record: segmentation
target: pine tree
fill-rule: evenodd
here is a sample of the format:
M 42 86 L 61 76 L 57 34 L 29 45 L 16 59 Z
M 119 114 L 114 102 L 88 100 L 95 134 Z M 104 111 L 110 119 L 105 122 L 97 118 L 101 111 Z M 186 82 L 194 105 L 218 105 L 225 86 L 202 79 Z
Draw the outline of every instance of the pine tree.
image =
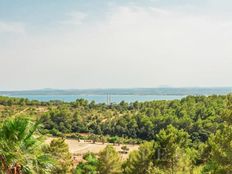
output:
M 68 145 L 65 143 L 65 139 L 61 138 L 57 138 L 59 139 L 53 139 L 50 144 L 44 151 L 50 154 L 58 161 L 56 166 L 52 173 L 55 174 L 59 173 L 60 174 L 71 174 L 72 172 L 73 165 L 72 164 L 72 157 L 69 151 Z
M 232 172 L 232 99 L 230 94 L 228 97 L 228 109 L 224 111 L 223 115 L 222 117 L 224 121 L 222 129 L 217 131 L 215 135 L 211 135 L 208 142 L 211 152 L 210 157 L 206 165 L 203 170 L 203 173 L 211 172 L 215 174 L 231 174 Z
M 99 174 L 120 174 L 121 172 L 121 159 L 118 153 L 114 148 L 112 145 L 107 145 L 105 149 L 101 152 L 99 154 L 99 161 L 98 170 Z
M 150 166 L 151 161 L 152 163 L 152 158 L 154 154 L 154 145 L 156 145 L 152 142 L 146 142 L 140 146 L 138 151 L 134 151 L 130 153 L 129 157 L 123 166 L 124 166 L 124 173 L 127 174 L 146 174 L 148 173 L 148 169 Z
M 86 153 L 88 154 L 85 154 L 83 158 L 86 161 L 84 162 L 80 162 L 77 166 L 75 172 L 75 174 L 97 174 L 97 170 L 98 160 L 95 155 L 91 153 Z
M 210 171 L 216 174 L 231 174 L 232 172 L 232 126 L 225 124 L 223 129 L 222 130 L 218 130 L 215 135 L 211 136 L 209 140 L 209 144 L 211 148 L 211 157 L 209 161 L 206 166 L 205 165 L 204 171 Z
M 156 136 L 156 141 L 158 145 L 157 149 L 154 163 L 159 167 L 164 170 L 166 170 L 166 173 L 171 173 L 171 174 L 175 173 L 178 166 L 178 162 L 181 157 L 181 154 L 183 150 L 184 149 L 181 149 L 186 147 L 189 141 L 189 135 L 185 132 L 183 130 L 179 130 L 175 128 L 171 125 L 170 125 L 165 129 L 161 130 Z

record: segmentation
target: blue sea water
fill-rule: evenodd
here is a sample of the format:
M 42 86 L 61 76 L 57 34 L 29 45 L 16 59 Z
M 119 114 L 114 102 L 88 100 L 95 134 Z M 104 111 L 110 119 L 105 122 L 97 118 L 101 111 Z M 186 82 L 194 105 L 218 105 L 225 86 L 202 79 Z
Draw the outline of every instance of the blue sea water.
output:
M 85 99 L 89 101 L 94 101 L 97 103 L 107 103 L 107 95 L 15 95 L 10 97 L 28 98 L 30 100 L 49 101 L 52 100 L 59 100 L 67 102 L 75 101 L 77 99 Z M 111 95 L 111 102 L 114 103 L 118 103 L 122 101 L 129 102 L 133 102 L 138 101 L 143 102 L 143 101 L 162 100 L 171 100 L 180 99 L 184 97 L 183 95 Z

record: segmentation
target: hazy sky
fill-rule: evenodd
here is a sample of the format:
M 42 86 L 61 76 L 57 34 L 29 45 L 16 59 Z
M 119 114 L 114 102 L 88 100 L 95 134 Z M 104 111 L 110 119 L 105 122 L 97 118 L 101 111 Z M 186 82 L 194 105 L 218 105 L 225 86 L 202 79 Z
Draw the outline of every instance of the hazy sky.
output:
M 103 88 L 156 87 L 165 85 L 174 86 L 232 86 L 232 0 L 226 0 L 98 0 L 0 0 L 0 90 L 30 89 L 45 88 Z

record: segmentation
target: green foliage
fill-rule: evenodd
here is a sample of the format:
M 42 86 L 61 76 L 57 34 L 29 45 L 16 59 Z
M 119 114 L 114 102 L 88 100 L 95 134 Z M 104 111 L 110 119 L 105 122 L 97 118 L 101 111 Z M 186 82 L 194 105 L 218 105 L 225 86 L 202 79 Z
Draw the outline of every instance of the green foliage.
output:
M 161 130 L 166 128 L 170 124 L 177 129 L 186 131 L 190 136 L 192 143 L 197 144 L 202 142 L 206 143 L 211 133 L 215 133 L 222 123 L 223 116 L 226 109 L 231 110 L 228 105 L 228 101 L 231 99 L 230 95 L 225 96 L 211 96 L 207 97 L 203 96 L 189 96 L 180 100 L 166 101 L 160 101 L 138 102 L 130 103 L 122 102 L 118 104 L 113 104 L 108 106 L 103 104 L 89 103 L 84 100 L 77 100 L 76 102 L 59 104 L 51 103 L 52 107 L 47 113 L 42 116 L 41 120 L 46 128 L 54 135 L 60 135 L 60 133 L 92 133 L 100 135 L 108 135 L 112 136 L 136 138 L 146 140 L 153 140 L 160 131 Z
M 232 117 L 232 95 L 218 96 L 215 95 L 211 96 L 188 96 L 180 100 L 139 102 L 127 103 L 123 101 L 118 104 L 114 103 L 110 105 L 102 104 L 98 104 L 81 99 L 70 103 L 58 101 L 42 102 L 23 99 L 4 97 L 0 97 L 0 121 L 4 120 L 9 117 L 16 117 L 23 114 L 29 115 L 33 120 L 40 119 L 44 127 L 43 133 L 49 133 L 55 136 L 65 136 L 77 139 L 91 139 L 93 143 L 98 142 L 109 142 L 115 145 L 123 143 L 136 144 L 148 141 L 151 141 L 140 146 L 138 151 L 132 152 L 129 157 L 123 165 L 121 170 L 121 160 L 117 153 L 112 149 L 108 147 L 100 153 L 99 160 L 94 156 L 86 157 L 85 161 L 79 164 L 75 172 L 81 173 L 110 172 L 123 173 L 174 173 L 180 174 L 189 173 L 198 173 L 203 165 L 202 173 L 207 174 L 213 173 L 217 174 L 224 173 L 232 173 L 231 168 L 232 164 L 231 153 L 231 139 L 232 135 L 231 131 Z M 4 127 L 4 122 L 0 127 L 7 132 L 1 131 L 1 138 L 0 155 L 9 158 L 9 161 L 1 158 L 0 160 L 3 165 L 17 166 L 19 165 L 26 171 L 36 171 L 33 167 L 36 163 L 37 169 L 36 173 L 43 173 L 43 170 L 49 170 L 48 166 L 41 162 L 46 156 L 40 158 L 38 154 L 43 154 L 39 144 L 33 152 L 30 150 L 34 148 L 33 141 L 41 142 L 37 131 L 29 131 L 34 133 L 30 140 L 24 142 L 22 134 L 18 132 L 24 131 L 24 126 L 9 126 Z M 67 158 L 67 164 L 63 165 L 61 161 L 56 164 L 56 169 L 68 167 L 70 163 L 70 155 L 67 151 L 67 147 L 57 142 L 52 152 L 46 154 L 51 154 L 57 159 Z M 30 153 L 39 161 L 30 163 L 29 168 L 27 162 L 21 158 L 25 150 L 25 154 Z M 66 152 L 59 158 L 59 154 L 55 153 L 56 149 L 64 148 Z M 24 118 L 19 125 L 24 124 Z M 29 127 L 34 124 L 30 121 Z M 79 133 L 88 133 L 83 136 Z M 9 133 L 12 128 L 12 135 Z M 8 133 L 10 138 L 7 141 Z M 30 129 L 25 129 L 26 133 Z M 2 163 L 6 161 L 7 165 Z M 10 128 L 6 131 L 6 127 Z M 28 143 L 28 145 L 22 145 Z
M 203 170 L 202 174 L 212 174 L 210 173 L 217 174 L 228 174 L 232 173 L 232 118 L 231 120 L 232 112 L 232 99 L 230 95 L 227 105 L 228 105 L 228 109 L 227 109 L 223 112 L 223 116 L 224 124 L 222 125 L 222 129 L 218 130 L 217 131 L 216 133 L 211 135 L 208 142 L 210 150 L 211 150 L 210 157 L 206 165 Z
M 119 155 L 116 151 L 113 146 L 109 145 L 107 145 L 105 149 L 101 152 L 99 154 L 99 159 L 98 170 L 99 174 L 120 174 L 121 172 L 121 160 Z
M 86 161 L 84 162 L 79 163 L 76 167 L 76 169 L 74 173 L 77 174 L 97 174 L 97 172 L 98 160 L 94 154 L 89 153 L 85 154 L 83 158 Z
M 135 174 L 166 173 L 177 173 L 177 171 L 181 171 L 184 173 L 192 172 L 197 158 L 197 151 L 194 149 L 187 148 L 189 144 L 189 135 L 185 131 L 177 129 L 170 125 L 165 129 L 160 131 L 156 136 L 155 142 L 147 142 L 141 145 L 138 151 L 133 151 L 135 152 L 130 153 L 129 157 L 123 165 L 124 173 L 127 174 Z
M 155 164 L 159 166 L 161 168 L 172 172 L 176 171 L 177 165 L 182 155 L 182 148 L 183 148 L 187 147 L 189 139 L 189 135 L 185 132 L 182 130 L 178 130 L 171 125 L 169 125 L 164 131 L 164 129 L 159 132 L 160 133 L 156 135 L 156 141 L 158 145 L 157 151 L 156 154 L 156 159 Z
M 99 139 L 100 139 L 98 135 L 92 134 L 91 134 L 89 138 L 90 138 L 90 141 L 91 139 L 93 143 L 97 143 L 95 142 L 99 141 Z
M 126 162 L 125 162 L 123 166 L 125 174 L 148 174 L 149 168 L 152 162 L 152 157 L 153 159 L 156 144 L 153 142 L 146 142 L 140 146 L 138 151 L 134 151 L 130 153 L 129 157 Z
M 226 124 L 222 130 L 218 130 L 216 134 L 211 136 L 209 140 L 209 144 L 211 148 L 211 157 L 204 170 L 204 172 L 211 172 L 217 174 L 231 174 L 232 172 L 232 126 Z
M 72 164 L 72 157 L 69 151 L 68 145 L 65 143 L 65 139 L 61 138 L 57 138 L 59 139 L 53 139 L 50 144 L 50 145 L 44 148 L 44 152 L 48 154 L 49 154 L 55 158 L 57 162 L 56 163 L 55 167 L 52 172 L 54 174 L 58 174 L 56 173 L 63 174 L 71 174 L 72 172 L 73 165 Z
M 109 143 L 113 143 L 113 144 L 117 143 L 117 142 L 119 138 L 116 136 L 112 137 L 109 137 L 108 140 Z
M 16 174 L 23 173 L 27 174 L 32 173 L 37 174 L 50 173 L 52 169 L 53 165 L 53 161 L 50 156 L 42 151 L 42 140 L 37 130 L 38 126 L 38 123 L 33 123 L 28 119 L 24 117 L 19 117 L 15 118 L 11 118 L 6 120 L 0 124 L 0 171 L 3 173 L 10 173 L 14 170 Z

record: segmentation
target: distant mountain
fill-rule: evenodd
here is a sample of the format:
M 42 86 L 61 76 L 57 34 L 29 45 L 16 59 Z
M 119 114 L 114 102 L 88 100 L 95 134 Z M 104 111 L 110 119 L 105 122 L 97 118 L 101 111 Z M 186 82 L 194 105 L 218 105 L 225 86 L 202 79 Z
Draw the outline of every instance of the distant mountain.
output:
M 104 95 L 108 94 L 115 95 L 214 95 L 212 94 L 220 95 L 225 94 L 232 93 L 232 87 L 227 87 L 207 88 L 168 88 L 165 87 L 161 88 L 127 88 L 129 89 L 124 88 L 100 89 L 71 89 L 67 90 L 57 89 L 44 89 L 32 90 L 12 91 L 0 91 L 0 95 L 13 95 L 11 96 L 20 95 Z

